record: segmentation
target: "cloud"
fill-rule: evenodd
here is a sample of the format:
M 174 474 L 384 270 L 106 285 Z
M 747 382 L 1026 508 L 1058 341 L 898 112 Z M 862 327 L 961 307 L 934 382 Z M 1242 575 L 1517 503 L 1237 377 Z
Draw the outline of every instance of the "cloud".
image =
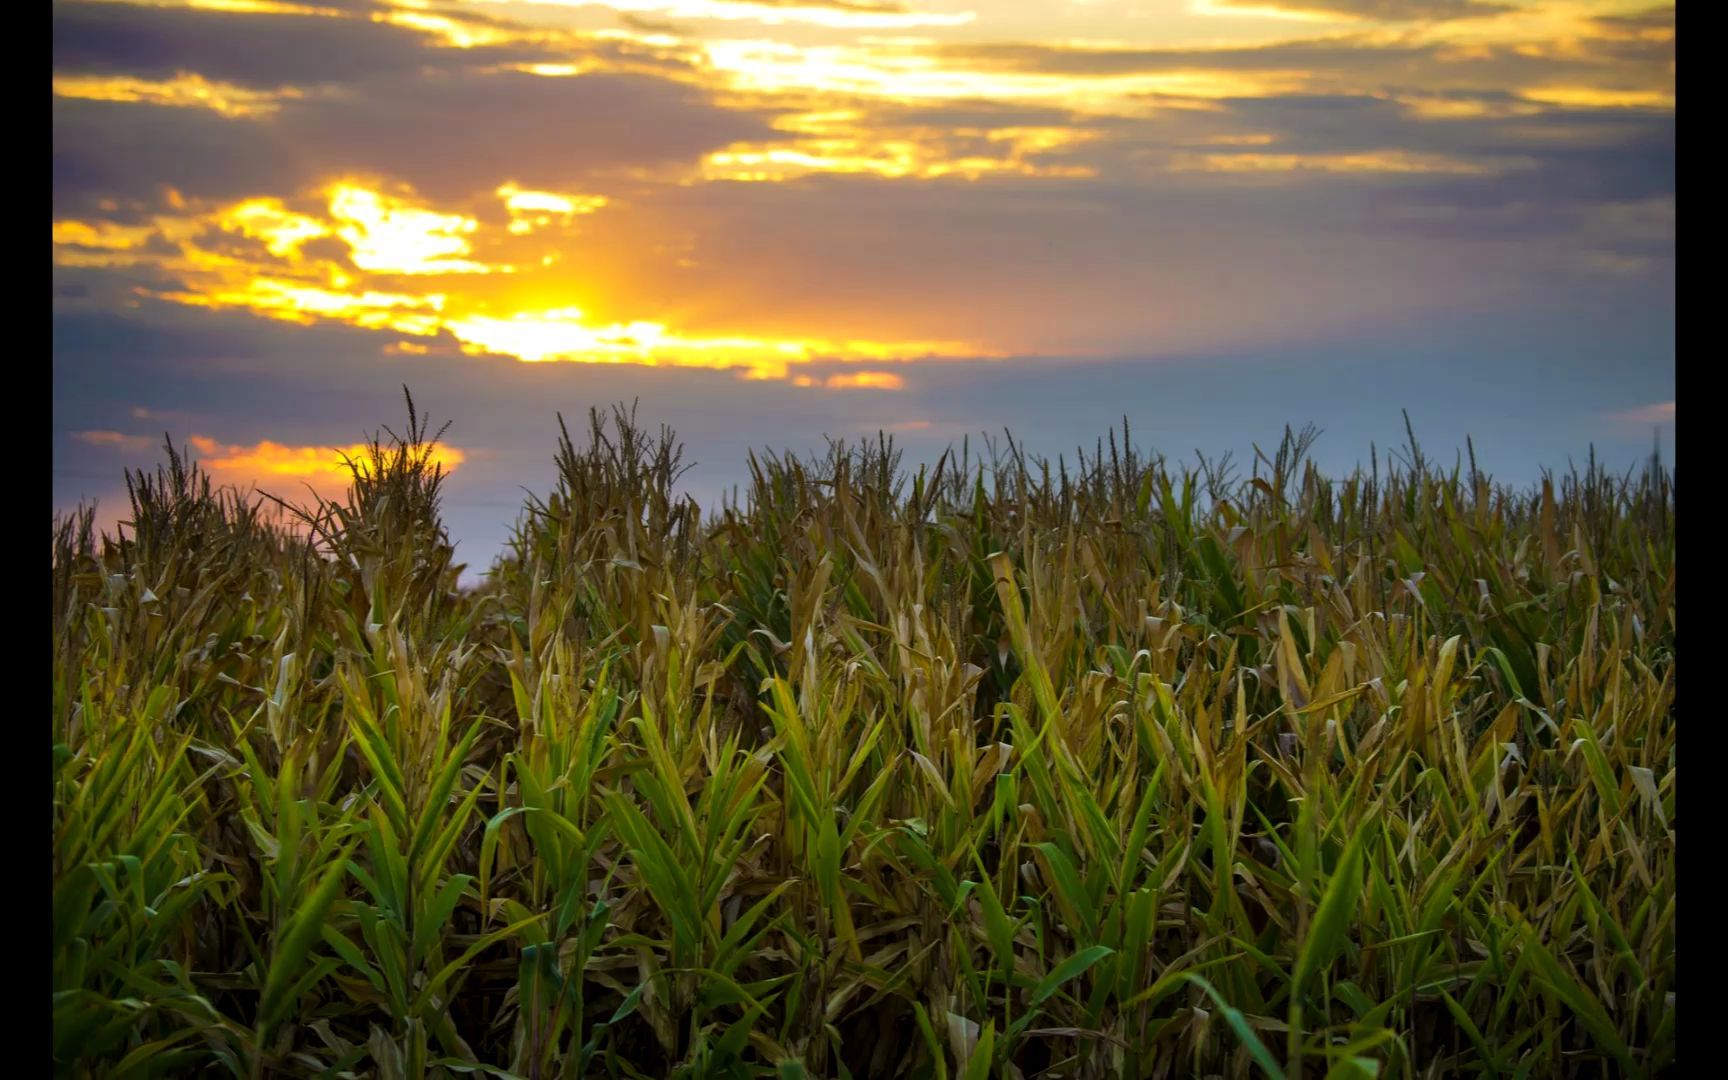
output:
M 1567 82 L 1607 89 L 1673 89 L 1673 41 L 1602 32 L 1592 36 L 1583 25 L 1579 34 L 1561 45 L 1539 39 L 1490 40 L 1458 44 L 1441 37 L 1363 32 L 1247 45 L 1187 48 L 1075 44 L 999 43 L 949 43 L 929 47 L 929 51 L 946 62 L 985 70 L 1050 76 L 1093 77 L 1188 73 L 1281 74 L 1296 81 L 1298 92 L 1359 92 L 1368 88 L 1439 91 L 1509 91 Z
M 607 172 L 634 172 L 694 161 L 733 143 L 772 136 L 765 117 L 714 105 L 695 87 L 648 75 L 614 73 L 547 78 L 517 71 L 455 73 L 435 81 L 402 80 L 371 86 L 363 99 L 343 102 L 308 101 L 285 104 L 273 126 L 280 137 L 326 170 L 362 170 L 400 178 L 428 195 L 456 197 L 490 190 L 510 177 L 525 187 L 555 190 L 582 185 Z
M 191 434 L 179 440 L 181 451 L 200 466 L 219 485 L 261 490 L 286 497 L 294 491 L 307 487 L 327 497 L 341 495 L 353 479 L 349 461 L 364 469 L 369 458 L 367 443 L 291 445 L 266 439 L 250 444 L 227 443 L 205 435 Z M 128 434 L 111 430 L 82 430 L 69 432 L 71 438 L 84 445 L 133 456 L 162 451 L 163 444 L 157 437 Z M 440 443 L 430 450 L 429 460 L 447 474 L 453 473 L 469 459 L 469 451 Z
M 794 385 L 802 387 L 820 387 L 832 389 L 903 390 L 907 384 L 902 376 L 889 372 L 865 371 L 853 373 L 830 375 L 824 379 L 816 376 L 798 376 L 793 379 Z
M 1279 11 L 1389 22 L 1429 22 L 1486 17 L 1518 10 L 1510 5 L 1482 0 L 1211 0 L 1207 7 L 1214 9 L 1240 9 L 1248 11 Z
M 55 6 L 54 168 L 56 212 L 102 198 L 148 204 L 166 184 L 187 195 L 234 196 L 292 188 L 338 173 L 364 171 L 389 175 L 439 194 L 468 194 L 497 187 L 505 162 L 523 186 L 561 188 L 595 171 L 640 171 L 688 162 L 735 142 L 772 134 L 762 114 L 714 105 L 684 63 L 634 41 L 536 32 L 502 20 L 481 20 L 510 40 L 464 48 L 449 45 L 447 32 L 371 19 L 152 7 L 112 3 L 72 3 Z M 411 11 L 388 7 L 389 18 L 420 18 Z M 532 74 L 541 68 L 574 74 L 563 78 Z
M 123 74 L 162 81 L 190 71 L 214 81 L 261 89 L 364 83 L 415 76 L 429 69 L 446 70 L 549 59 L 551 51 L 528 43 L 480 46 L 468 49 L 440 48 L 441 36 L 432 31 L 367 18 L 325 17 L 96 2 L 55 3 L 53 18 L 53 67 L 58 74 Z
M 91 446 L 106 447 L 130 453 L 143 453 L 158 448 L 159 444 L 154 437 L 131 435 L 109 430 L 82 430 L 69 433 L 73 439 Z
M 301 96 L 301 92 L 294 88 L 265 91 L 209 80 L 195 73 L 178 72 L 172 78 L 159 80 L 122 76 L 90 75 L 55 75 L 52 91 L 57 98 L 137 103 L 183 108 L 208 109 L 227 119 L 268 117 L 277 111 L 281 100 Z
M 161 205 L 163 189 L 170 188 L 190 197 L 223 197 L 299 187 L 315 175 L 302 151 L 276 136 L 271 128 L 245 121 L 228 120 L 211 111 L 158 105 L 55 97 L 53 104 L 53 199 L 55 216 L 90 213 L 106 201 L 133 212 Z
M 157 216 L 148 226 L 66 220 L 54 225 L 59 261 L 68 268 L 132 273 L 150 267 L 163 283 L 131 290 L 188 307 L 245 311 L 301 325 L 335 322 L 412 336 L 380 347 L 390 355 L 425 355 L 448 341 L 469 355 L 543 361 L 712 368 L 764 379 L 785 378 L 792 367 L 817 361 L 900 360 L 936 355 L 976 355 L 988 352 L 963 341 L 826 338 L 743 333 L 695 334 L 646 319 L 610 323 L 572 305 L 546 309 L 515 298 L 508 310 L 496 311 L 483 294 L 459 292 L 459 284 L 482 274 L 517 274 L 519 266 L 468 259 L 480 227 L 475 217 L 430 209 L 409 194 L 388 194 L 343 181 L 320 191 L 325 208 L 297 200 L 306 213 L 270 198 L 206 207 L 183 205 L 180 214 Z M 551 212 L 575 218 L 575 203 L 566 197 L 504 185 L 492 194 L 513 212 L 509 226 L 497 228 L 499 243 L 525 236 L 518 213 L 540 206 L 550 213 L 532 221 L 552 227 Z M 314 251 L 319 244 L 334 244 L 334 250 Z
M 324 445 L 291 445 L 265 440 L 252 444 L 226 444 L 210 437 L 193 434 L 186 439 L 193 456 L 217 481 L 243 488 L 280 486 L 286 483 L 305 484 L 322 493 L 344 490 L 352 478 L 349 461 L 364 469 L 368 458 L 368 446 L 358 443 L 340 447 Z M 447 474 L 456 471 L 467 458 L 467 451 L 440 443 L 429 452 L 429 460 Z
M 1663 40 L 1674 31 L 1676 11 L 1675 5 L 1670 4 L 1651 7 L 1643 11 L 1628 14 L 1595 16 L 1593 21 L 1600 27 L 1611 32 L 1627 34 L 1647 40 Z
M 191 196 L 221 198 L 297 189 L 319 179 L 358 171 L 393 176 L 434 195 L 460 197 L 490 191 L 510 177 L 526 187 L 555 190 L 586 185 L 596 176 L 690 163 L 737 142 L 773 137 L 774 131 L 758 116 L 714 106 L 689 86 L 647 76 L 612 74 L 550 79 L 519 72 L 455 75 L 427 86 L 410 81 L 380 85 L 359 101 L 319 98 L 283 99 L 268 122 L 226 119 L 212 111 L 144 103 L 56 98 L 54 102 L 54 183 L 57 213 L 85 208 L 102 198 L 154 204 L 165 186 Z
M 1083 180 L 1149 167 L 1326 172 L 1379 160 L 1392 172 L 1503 173 L 1505 166 L 1423 145 L 1447 133 L 1431 121 L 1645 107 L 1672 101 L 1672 42 L 1651 38 L 1637 16 L 1629 27 L 1586 18 L 1564 43 L 1497 39 L 1458 45 L 1434 36 L 1360 34 L 1229 47 L 1181 48 L 869 41 L 838 47 L 727 40 L 667 45 L 663 37 L 526 28 L 501 17 L 485 21 L 510 43 L 455 49 L 430 29 L 379 22 L 175 9 L 159 19 L 123 4 L 73 4 L 56 44 L 65 66 L 117 72 L 110 83 L 80 93 L 248 115 L 252 132 L 139 115 L 149 137 L 127 136 L 131 111 L 56 112 L 56 207 L 101 189 L 143 200 L 139 178 L 173 174 L 192 193 L 243 193 L 247 160 L 273 160 L 270 171 L 291 179 L 354 170 L 399 177 L 425 193 L 448 199 L 496 187 L 504 161 L 521 185 L 558 190 L 599 182 L 785 181 L 823 173 L 872 174 L 896 179 L 1001 176 Z M 1148 147 L 1140 122 L 1180 113 L 1219 139 L 1275 109 L 1295 118 L 1305 101 L 1326 146 L 1295 146 L 1302 131 L 1245 131 L 1284 142 L 1276 148 L 1232 150 Z M 1455 0 L 1314 0 L 1338 9 L 1433 13 L 1493 6 Z M 262 33 L 284 38 L 269 51 L 280 70 L 266 77 L 233 60 L 254 50 Z M 351 48 L 380 62 L 347 64 L 343 47 L 322 48 L 327 36 L 347 42 L 347 32 L 384 35 Z M 249 154 L 222 155 L 229 136 L 258 144 Z M 308 50 L 322 69 L 290 70 L 296 56 Z M 538 76 L 525 69 L 576 72 L 573 77 Z M 274 88 L 248 91 L 243 76 Z M 773 5 L 731 4 L 761 12 Z
M 942 13 L 920 12 L 894 0 L 607 0 L 606 5 L 627 20 L 646 14 L 693 21 L 756 22 L 773 26 L 790 23 L 833 29 L 878 30 L 947 27 L 965 25 L 977 19 L 973 12 Z M 594 0 L 520 0 L 530 5 L 557 8 L 584 8 Z
M 1617 411 L 1610 414 L 1610 419 L 1621 425 L 1642 427 L 1646 428 L 1657 425 L 1673 426 L 1675 422 L 1676 401 L 1665 401 L 1627 410 Z

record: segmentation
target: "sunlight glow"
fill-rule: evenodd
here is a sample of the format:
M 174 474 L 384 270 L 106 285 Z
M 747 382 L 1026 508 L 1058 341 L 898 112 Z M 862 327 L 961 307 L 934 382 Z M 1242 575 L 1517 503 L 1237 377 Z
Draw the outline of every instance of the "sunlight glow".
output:
M 715 337 L 683 336 L 658 323 L 642 321 L 601 326 L 587 325 L 584 313 L 575 307 L 516 313 L 505 319 L 481 314 L 446 320 L 443 326 L 464 343 L 465 351 L 503 353 L 528 362 L 564 361 L 584 363 L 734 369 L 753 379 L 786 379 L 791 365 L 819 360 L 908 360 L 940 355 L 977 356 L 983 351 L 961 342 L 824 341 L 733 336 Z
M 369 271 L 411 275 L 426 274 L 491 273 L 507 268 L 456 258 L 472 251 L 466 236 L 477 230 L 478 222 L 470 216 L 437 213 L 350 183 L 338 183 L 328 189 L 331 216 L 344 224 L 335 233 L 351 246 L 354 265 Z
M 351 61 L 303 67 L 305 85 L 251 86 L 230 67 L 127 66 L 95 50 L 53 77 L 55 99 L 113 102 L 115 107 L 60 112 L 152 117 L 166 146 L 182 128 L 273 140 L 295 148 L 294 189 L 181 181 L 204 198 L 146 182 L 95 203 L 73 199 L 52 226 L 56 268 L 119 283 L 108 295 L 380 331 L 379 353 L 445 362 L 455 353 L 555 362 L 706 368 L 829 390 L 899 390 L 907 383 L 891 371 L 814 372 L 825 361 L 892 363 L 935 357 L 990 357 L 1042 345 L 1030 311 L 977 322 L 979 341 L 931 341 L 954 323 L 927 300 L 848 278 L 857 300 L 786 262 L 822 258 L 820 218 L 806 212 L 839 190 L 885 216 L 974 184 L 994 200 L 1110 208 L 1132 187 L 1215 185 L 1272 196 L 1283 187 L 1399 185 L 1398 177 L 1488 177 L 1536 167 L 1543 147 L 1520 154 L 1469 125 L 1506 119 L 1504 136 L 1563 148 L 1607 138 L 1574 110 L 1673 110 L 1672 13 L 1640 0 L 1375 4 L 1328 0 L 1183 0 L 1155 19 L 1123 0 L 604 0 L 126 0 L 130 6 L 205 9 L 223 26 L 318 17 L 308 49 L 347 31 L 411 51 L 361 79 Z M 482 162 L 390 156 L 393 122 L 443 124 L 408 105 L 415 82 L 480 94 L 453 119 L 448 157 L 462 155 L 461 126 L 493 123 L 524 138 Z M 323 143 L 328 108 L 369 108 L 374 87 L 383 106 L 376 148 Z M 1645 273 L 1652 257 L 1603 243 L 1570 264 L 1597 273 Z M 1672 234 L 1672 213 L 1646 224 L 1597 212 L 1594 228 L 1656 248 Z M 752 243 L 778 221 L 767 211 L 729 233 L 733 207 L 756 213 L 783 199 L 798 243 Z M 560 120 L 600 88 L 595 148 L 563 146 L 589 129 Z M 661 85 L 666 111 L 637 114 L 606 87 Z M 885 268 L 919 250 L 920 238 L 866 254 Z M 1376 110 L 1361 129 L 1333 106 Z M 204 110 L 224 119 L 122 107 Z
M 527 362 L 555 361 L 731 370 L 751 379 L 786 379 L 794 366 L 821 361 L 909 361 L 933 356 L 988 357 L 1000 354 L 974 342 L 884 339 L 831 339 L 736 333 L 694 335 L 653 320 L 598 321 L 576 306 L 543 307 L 516 298 L 479 296 L 461 284 L 475 274 L 514 273 L 514 267 L 466 259 L 483 228 L 473 215 L 428 209 L 407 190 L 387 195 L 369 181 L 343 180 L 318 189 L 329 217 L 314 216 L 310 199 L 295 200 L 305 213 L 274 197 L 258 197 L 215 208 L 175 202 L 180 211 L 137 225 L 70 219 L 54 222 L 55 261 L 59 266 L 155 265 L 175 277 L 177 288 L 135 287 L 138 294 L 193 307 L 245 310 L 262 317 L 306 325 L 325 320 L 409 336 L 382 349 L 392 355 L 426 355 L 431 337 L 447 332 L 470 355 L 503 355 Z M 527 190 L 510 181 L 494 191 L 511 215 L 510 225 L 496 232 L 500 241 L 542 228 L 558 229 L 607 205 L 606 197 Z M 832 388 L 892 388 L 899 378 L 879 372 L 829 378 Z M 349 260 L 307 247 L 325 238 L 339 240 L 349 249 Z M 540 292 L 559 289 L 554 279 L 533 283 Z M 259 242 L 251 249 L 234 247 L 235 236 Z M 414 279 L 437 279 L 435 288 L 420 288 Z M 540 260 L 547 266 L 557 261 L 552 251 Z
M 352 480 L 353 474 L 344 459 L 351 460 L 364 471 L 369 449 L 364 443 L 342 447 L 331 445 L 288 445 L 265 439 L 253 445 L 225 444 L 206 436 L 193 434 L 186 441 L 200 465 L 218 482 L 244 488 L 257 487 L 270 491 L 285 482 L 299 482 L 324 495 L 342 492 Z M 428 460 L 447 474 L 454 472 L 468 459 L 466 451 L 440 442 L 429 449 Z M 289 489 L 272 493 L 286 494 Z
M 591 214 L 606 206 L 609 200 L 603 195 L 563 195 L 549 192 L 521 190 L 513 181 L 499 187 L 495 193 L 504 201 L 512 219 L 507 230 L 514 235 L 525 235 L 537 228 L 542 228 L 557 223 L 567 225 L 574 216 Z
M 230 227 L 247 236 L 264 242 L 268 251 L 279 258 L 294 259 L 299 256 L 301 246 L 309 240 L 330 235 L 331 231 L 327 225 L 310 217 L 287 210 L 278 199 L 260 198 L 245 201 L 226 211 L 219 219 L 224 226 Z

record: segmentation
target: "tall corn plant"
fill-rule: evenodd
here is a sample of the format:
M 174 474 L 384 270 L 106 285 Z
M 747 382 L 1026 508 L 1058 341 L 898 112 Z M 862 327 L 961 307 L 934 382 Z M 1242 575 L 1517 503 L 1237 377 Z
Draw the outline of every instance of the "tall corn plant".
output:
M 556 488 L 526 505 L 510 550 L 480 589 L 457 589 L 429 426 L 411 404 L 407 432 L 374 436 L 345 497 L 305 506 L 288 531 L 181 459 L 133 482 L 132 518 L 119 537 L 98 537 L 88 513 L 57 519 L 54 544 L 55 1067 L 66 1076 L 217 1070 L 234 1075 L 1403 1076 L 1652 1075 L 1675 1063 L 1674 485 L 1671 468 L 1608 474 L 1595 460 L 1522 491 L 1493 483 L 1471 460 L 1440 464 L 1415 440 L 1346 477 L 1324 477 L 1309 460 L 1315 432 L 1293 431 L 1245 466 L 1140 452 L 1125 427 L 1071 458 L 1040 461 L 1011 437 L 970 442 L 911 473 L 887 437 L 810 456 L 754 454 L 749 487 L 709 521 L 676 492 L 682 449 L 621 407 L 558 439 Z

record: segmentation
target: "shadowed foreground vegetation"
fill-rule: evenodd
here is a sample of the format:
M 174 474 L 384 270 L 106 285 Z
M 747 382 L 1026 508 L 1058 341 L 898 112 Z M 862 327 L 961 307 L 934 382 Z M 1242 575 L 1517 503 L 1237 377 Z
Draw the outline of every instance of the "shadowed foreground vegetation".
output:
M 822 458 L 755 457 L 747 490 L 712 518 L 676 494 L 680 448 L 618 411 L 559 441 L 557 489 L 529 502 L 507 553 L 481 588 L 459 590 L 424 421 L 375 440 L 345 499 L 297 509 L 223 492 L 182 459 L 130 479 L 131 516 L 120 537 L 95 536 L 89 511 L 55 519 L 53 563 L 53 1056 L 60 1076 L 1023 1076 L 1650 1076 L 1673 1064 L 1675 955 L 1674 490 L 1671 470 L 1568 472 L 1526 492 L 1497 487 L 1468 461 L 1440 468 L 1415 445 L 1347 479 L 1325 479 L 1306 463 L 1307 432 L 1243 469 L 1142 455 L 1123 432 L 1074 463 L 1034 462 L 1010 441 L 907 475 L 891 442 L 834 447 Z

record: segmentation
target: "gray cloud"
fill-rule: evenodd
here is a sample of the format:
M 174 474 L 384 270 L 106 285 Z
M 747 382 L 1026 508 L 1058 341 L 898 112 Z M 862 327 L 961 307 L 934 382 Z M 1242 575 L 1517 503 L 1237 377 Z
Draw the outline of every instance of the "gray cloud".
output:
M 1602 27 L 1616 31 L 1637 31 L 1651 29 L 1674 29 L 1676 7 L 1672 4 L 1652 7 L 1644 11 L 1625 15 L 1597 16 L 1594 21 Z
M 324 175 L 348 171 L 376 172 L 406 181 L 429 195 L 458 198 L 491 188 L 507 177 L 529 185 L 572 185 L 598 171 L 690 161 L 736 140 L 775 136 L 760 116 L 714 106 L 688 85 L 643 75 L 598 74 L 567 78 L 546 78 L 514 72 L 466 73 L 434 81 L 403 80 L 375 83 L 364 96 L 287 101 L 276 115 L 261 120 L 227 119 L 203 109 L 55 98 L 53 116 L 55 214 L 62 216 L 89 212 L 103 198 L 154 204 L 163 184 L 190 196 L 218 198 L 291 191 Z
M 55 216 L 88 215 L 101 200 L 142 204 L 131 209 L 134 213 L 159 205 L 160 189 L 166 184 L 191 197 L 225 198 L 295 186 L 310 179 L 313 169 L 304 149 L 288 143 L 270 126 L 250 121 L 226 119 L 208 110 L 55 97 L 53 104 L 53 198 Z M 107 216 L 125 219 L 125 207 Z
M 525 184 L 569 184 L 596 170 L 690 161 L 737 140 L 766 137 L 774 134 L 760 116 L 712 105 L 695 87 L 639 74 L 595 74 L 566 78 L 551 78 L 507 71 L 455 73 L 443 79 L 395 81 L 370 87 L 365 95 L 345 101 L 288 102 L 273 123 L 278 133 L 323 166 L 372 169 L 405 179 L 427 193 L 471 194 L 510 176 Z
M 201 9 L 144 7 L 113 3 L 62 3 L 53 8 L 53 56 L 57 73 L 121 73 L 147 78 L 168 78 L 181 71 L 193 71 L 209 79 L 258 88 L 358 82 L 414 75 L 428 68 L 448 69 L 547 59 L 547 49 L 535 46 L 482 46 L 471 49 L 436 48 L 436 38 L 426 32 L 363 19 L 227 12 Z
M 651 72 L 677 64 L 620 41 L 554 50 L 539 45 L 442 49 L 428 33 L 362 20 L 151 8 L 105 3 L 71 3 L 55 7 L 55 68 L 61 74 L 118 74 L 160 80 L 188 70 L 209 79 L 260 88 L 303 88 L 269 116 L 231 120 L 203 109 L 55 98 L 55 213 L 81 213 L 103 198 L 149 205 L 162 184 L 192 196 L 225 197 L 290 189 L 332 172 L 368 171 L 403 179 L 431 194 L 463 196 L 494 186 L 507 175 L 525 183 L 572 184 L 593 171 L 691 161 L 734 140 L 772 136 L 761 115 L 718 107 L 687 82 L 658 78 Z M 635 71 L 550 79 L 496 66 L 525 60 L 628 62 Z

